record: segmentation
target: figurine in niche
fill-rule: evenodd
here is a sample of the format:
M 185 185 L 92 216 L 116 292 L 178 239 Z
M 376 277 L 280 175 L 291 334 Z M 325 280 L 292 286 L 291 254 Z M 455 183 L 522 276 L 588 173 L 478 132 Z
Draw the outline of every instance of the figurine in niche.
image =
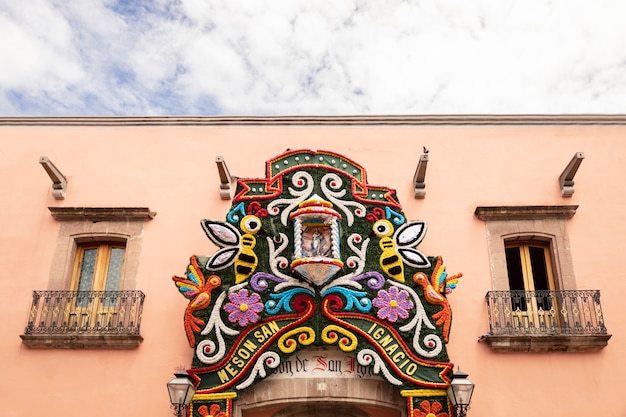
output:
M 332 257 L 331 232 L 330 227 L 326 226 L 304 226 L 302 232 L 302 241 L 303 257 Z

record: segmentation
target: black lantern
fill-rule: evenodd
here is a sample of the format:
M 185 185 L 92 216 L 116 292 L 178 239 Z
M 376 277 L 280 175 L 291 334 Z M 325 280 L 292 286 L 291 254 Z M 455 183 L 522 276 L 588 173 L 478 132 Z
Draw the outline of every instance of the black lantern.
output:
M 475 386 L 473 382 L 467 379 L 468 375 L 459 369 L 453 374 L 453 378 L 447 389 L 447 394 L 454 408 L 455 416 L 458 417 L 465 417 L 470 406 L 471 399 L 473 392 Z
M 196 390 L 195 386 L 190 376 L 186 371 L 183 370 L 175 372 L 175 377 L 167 383 L 167 386 L 170 398 L 171 406 L 174 410 L 174 414 L 178 417 L 182 417 L 184 411 L 191 402 Z

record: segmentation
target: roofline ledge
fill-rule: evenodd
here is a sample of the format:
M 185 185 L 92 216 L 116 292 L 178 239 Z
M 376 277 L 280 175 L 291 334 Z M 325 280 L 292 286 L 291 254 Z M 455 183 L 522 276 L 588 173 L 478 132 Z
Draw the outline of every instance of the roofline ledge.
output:
M 449 115 L 385 115 L 295 116 L 135 116 L 111 116 L 103 117 L 81 116 L 21 117 L 0 117 L 0 126 L 225 126 L 229 125 L 240 126 L 261 126 L 265 125 L 286 126 L 314 126 L 318 125 L 363 126 L 426 125 L 430 126 L 445 125 L 509 125 L 513 126 L 526 125 L 532 126 L 551 125 L 626 125 L 626 114 L 451 114 Z

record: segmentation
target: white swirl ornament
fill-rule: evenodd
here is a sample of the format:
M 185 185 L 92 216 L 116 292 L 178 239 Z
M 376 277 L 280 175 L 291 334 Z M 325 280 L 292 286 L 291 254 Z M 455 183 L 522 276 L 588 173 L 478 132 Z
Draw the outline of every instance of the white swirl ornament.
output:
M 250 374 L 243 382 L 236 386 L 236 389 L 239 390 L 249 387 L 254 381 L 257 377 L 264 378 L 268 375 L 267 374 L 265 367 L 266 366 L 271 369 L 274 369 L 278 367 L 281 361 L 280 357 L 276 352 L 268 351 L 263 354 L 259 357 L 254 365 Z
M 277 199 L 268 204 L 267 209 L 270 215 L 275 216 L 280 212 L 279 206 L 286 205 L 287 207 L 283 209 L 281 216 L 280 215 L 281 223 L 285 226 L 287 226 L 287 221 L 291 212 L 303 201 L 309 197 L 312 193 L 314 188 L 314 181 L 312 176 L 306 172 L 300 171 L 293 175 L 291 184 L 302 189 L 288 188 L 289 193 L 295 198 L 291 199 L 284 198 L 280 199 Z M 303 185 L 300 184 L 301 181 Z
M 221 319 L 220 312 L 223 303 L 227 295 L 227 292 L 223 292 L 216 301 L 207 324 L 201 332 L 202 335 L 206 335 L 214 331 L 218 342 L 217 347 L 213 340 L 206 339 L 197 344 L 196 351 L 196 356 L 201 362 L 208 365 L 216 363 L 224 357 L 227 351 L 223 333 L 232 336 L 239 334 L 239 331 L 232 329 L 225 325 Z M 210 354 L 206 354 L 204 350 L 208 348 Z
M 354 219 L 354 214 L 358 217 L 365 217 L 366 213 L 366 209 L 364 205 L 354 201 L 341 200 L 340 198 L 346 194 L 347 190 L 345 189 L 336 192 L 335 189 L 339 189 L 342 185 L 343 181 L 339 176 L 333 173 L 329 173 L 322 177 L 320 185 L 323 192 L 329 201 L 331 201 L 335 206 L 340 208 L 344 212 L 349 226 L 353 225 Z M 347 207 L 351 206 L 356 207 L 354 213 Z M 330 182 L 330 188 L 326 185 Z
M 351 278 L 361 274 L 365 266 L 367 249 L 370 239 L 368 238 L 363 240 L 361 236 L 355 233 L 347 238 L 348 245 L 356 255 L 352 255 L 347 258 L 346 265 L 350 268 L 357 268 L 352 272 L 348 273 L 331 281 L 329 284 L 322 288 L 321 293 L 331 288 L 338 286 L 349 286 L 361 290 L 362 286 L 359 282 L 350 280 Z M 359 242 L 363 243 L 360 249 L 355 244 Z
M 443 343 L 440 337 L 434 334 L 429 334 L 425 336 L 423 342 L 426 346 L 431 345 L 432 349 L 429 351 L 425 350 L 420 344 L 420 338 L 422 327 L 424 326 L 432 330 L 436 330 L 436 328 L 431 322 L 417 293 L 411 288 L 397 282 L 391 282 L 391 284 L 407 291 L 411 296 L 415 305 L 416 312 L 413 318 L 410 322 L 399 328 L 400 332 L 405 332 L 414 331 L 413 343 L 412 346 L 415 351 L 425 357 L 430 358 L 437 356 L 443 348 Z
M 269 250 L 269 262 L 271 271 L 275 276 L 280 278 L 285 281 L 275 286 L 273 291 L 279 291 L 285 288 L 294 287 L 306 288 L 312 291 L 314 291 L 312 287 L 305 283 L 291 276 L 284 273 L 279 269 L 286 269 L 289 264 L 287 258 L 283 256 L 279 256 L 288 245 L 289 242 L 287 236 L 283 233 L 279 233 L 280 238 L 279 247 L 276 249 L 274 240 L 270 237 L 265 238 L 267 239 Z
M 373 364 L 372 370 L 374 374 L 378 374 L 382 373 L 387 380 L 389 382 L 394 385 L 401 385 L 402 381 L 394 377 L 389 371 L 386 366 L 384 362 L 376 352 L 370 349 L 362 349 L 357 355 L 357 360 L 360 365 L 365 366 L 369 366 Z

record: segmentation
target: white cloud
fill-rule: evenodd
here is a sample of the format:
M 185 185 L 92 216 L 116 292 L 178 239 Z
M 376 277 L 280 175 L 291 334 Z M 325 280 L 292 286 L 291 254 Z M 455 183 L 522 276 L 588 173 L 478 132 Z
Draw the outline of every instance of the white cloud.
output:
M 112 0 L 77 2 L 33 0 L 0 0 L 0 25 L 4 36 L 0 48 L 0 114 L 98 114 L 309 114 L 538 113 L 623 112 L 626 107 L 626 4 L 620 0 L 601 0 L 591 3 L 584 0 L 529 0 L 521 3 L 484 0 L 370 2 L 359 0 L 330 1 L 220 0 L 143 1 L 123 2 Z
M 81 78 L 83 74 L 72 43 L 70 26 L 61 14 L 43 1 L 36 1 L 29 4 L 17 1 L 8 3 L 0 12 L 0 25 L 3 39 L 0 43 L 0 54 L 3 58 L 3 62 L 0 66 L 0 88 L 22 88 L 29 91 L 48 90 L 56 90 L 69 83 L 75 82 Z

